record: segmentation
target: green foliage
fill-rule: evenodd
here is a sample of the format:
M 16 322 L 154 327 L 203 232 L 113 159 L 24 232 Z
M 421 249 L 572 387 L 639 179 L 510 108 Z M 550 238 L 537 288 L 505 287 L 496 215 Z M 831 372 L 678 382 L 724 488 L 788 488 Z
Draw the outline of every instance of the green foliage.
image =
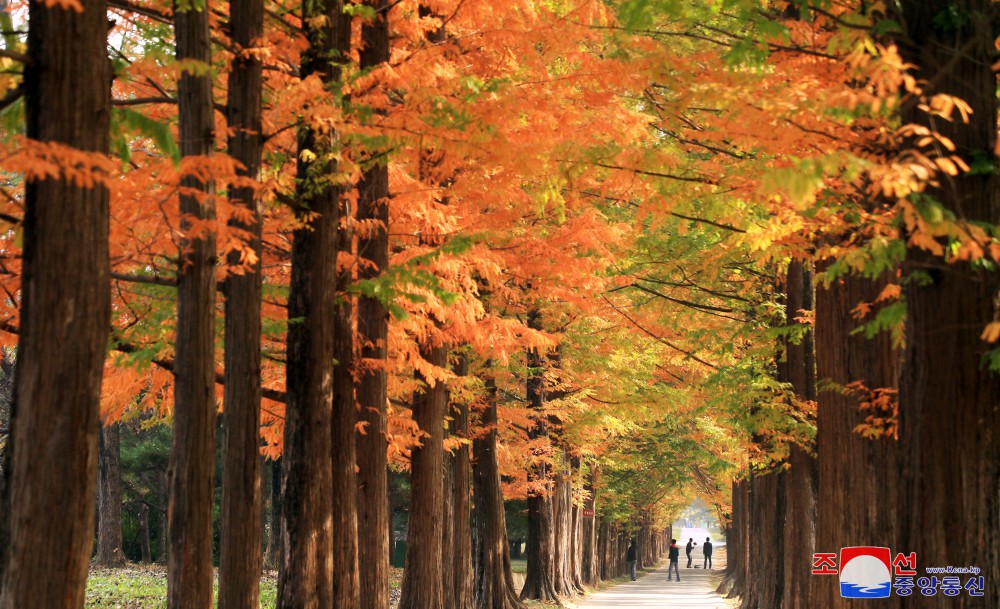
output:
M 170 124 L 152 119 L 141 113 L 127 108 L 116 108 L 112 112 L 112 147 L 121 159 L 123 164 L 127 165 L 131 157 L 131 141 L 135 134 L 151 140 L 159 151 L 173 160 L 175 164 L 179 164 L 181 156 L 172 132 Z

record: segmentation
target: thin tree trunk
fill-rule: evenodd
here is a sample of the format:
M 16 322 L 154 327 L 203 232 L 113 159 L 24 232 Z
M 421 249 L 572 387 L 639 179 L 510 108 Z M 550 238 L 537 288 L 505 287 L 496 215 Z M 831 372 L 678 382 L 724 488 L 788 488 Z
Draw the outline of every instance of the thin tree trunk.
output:
M 387 503 L 387 380 L 385 367 L 387 355 L 388 310 L 376 297 L 359 296 L 357 320 L 363 365 L 357 390 L 357 398 L 360 409 L 359 421 L 366 426 L 357 440 L 358 476 L 358 530 L 369 532 L 359 538 L 358 564 L 364 566 L 365 575 L 360 582 L 360 609 L 388 609 L 390 578 L 389 555 L 389 515 Z M 377 163 L 365 171 L 358 185 L 358 219 L 371 225 L 358 237 L 358 255 L 369 263 L 359 267 L 358 276 L 361 280 L 377 278 L 388 266 L 388 206 L 389 202 L 388 169 L 384 163 Z M 360 69 L 375 67 L 389 60 L 388 0 L 369 0 L 366 4 L 376 11 L 375 17 L 361 27 L 362 46 L 359 52 Z
M 279 565 L 281 557 L 281 494 L 282 460 L 279 458 L 270 462 L 268 468 L 270 472 L 270 505 L 267 548 L 264 563 L 267 569 L 276 570 Z
M 148 564 L 152 562 L 151 551 L 151 545 L 149 525 L 149 507 L 144 503 L 140 503 L 138 515 L 141 558 L 142 564 Z
M 454 476 L 452 460 L 454 456 L 449 452 L 444 452 L 442 470 L 443 478 L 442 482 L 443 492 L 441 520 L 442 518 L 442 530 L 441 553 L 442 609 L 454 609 L 454 590 L 455 574 L 453 569 L 454 561 L 454 543 L 455 539 L 454 522 Z M 443 436 L 446 441 L 450 435 L 449 430 L 445 428 Z M 444 399 L 448 400 L 447 393 Z
M 1000 318 L 1000 277 L 988 252 L 985 264 L 948 263 L 913 246 L 907 253 L 907 276 L 922 272 L 922 280 L 907 284 L 906 364 L 900 385 L 899 434 L 901 477 L 898 503 L 911 508 L 901 512 L 896 544 L 904 552 L 916 551 L 919 565 L 975 565 L 981 568 L 986 594 L 976 598 L 962 593 L 958 605 L 970 608 L 1000 607 L 1000 440 L 1000 377 L 996 370 L 996 346 L 980 339 L 984 327 Z M 926 194 L 958 219 L 960 240 L 972 239 L 962 227 L 969 224 L 993 227 L 1000 221 L 1000 183 L 997 156 L 997 113 L 996 80 L 998 5 L 990 0 L 926 1 L 901 1 L 901 25 L 906 38 L 900 47 L 905 61 L 913 65 L 916 78 L 927 83 L 922 100 L 945 94 L 963 100 L 970 109 L 968 121 L 956 115 L 949 121 L 917 109 L 915 100 L 904 113 L 903 122 L 924 125 L 950 139 L 958 156 L 977 171 L 954 176 L 938 175 L 939 186 L 928 187 Z M 921 607 L 954 607 L 957 599 L 939 595 L 921 598 Z
M 168 506 L 168 605 L 170 609 L 209 609 L 213 604 L 213 577 L 212 560 L 214 476 L 217 408 L 215 398 L 215 236 L 210 233 L 195 239 L 185 237 L 181 244 L 182 260 L 178 275 L 174 417 L 174 433 L 168 472 L 169 501 Z M 178 84 L 179 134 L 181 154 L 186 157 L 210 155 L 214 147 L 214 114 L 211 73 L 199 71 L 183 71 Z M 178 60 L 197 61 L 206 67 L 212 64 L 208 9 L 176 5 L 174 18 Z M 189 175 L 181 179 L 182 188 L 204 192 L 203 198 L 187 194 L 180 195 L 180 212 L 186 218 L 210 220 L 215 218 L 214 186 Z M 182 231 L 190 230 L 190 220 L 182 220 Z
M 339 144 L 336 134 L 309 126 L 301 134 L 298 149 L 312 154 L 299 156 L 298 214 L 306 224 L 294 231 L 289 307 L 288 351 L 286 370 L 288 393 L 286 411 L 283 460 L 282 533 L 283 541 L 278 600 L 278 609 L 305 609 L 341 606 L 333 595 L 347 593 L 335 579 L 334 565 L 340 561 L 334 555 L 334 493 L 332 457 L 335 346 L 337 339 L 337 263 L 339 212 L 343 191 L 337 180 Z M 339 87 L 340 70 L 335 60 L 344 56 L 349 44 L 349 19 L 340 0 L 320 0 L 304 3 L 303 14 L 308 44 L 302 64 L 302 78 L 317 76 L 329 90 Z
M 599 464 L 591 463 L 588 468 L 585 490 L 588 494 L 587 498 L 584 502 L 584 508 L 590 511 L 590 516 L 584 515 L 582 528 L 582 575 L 583 583 L 593 586 L 600 580 L 597 544 L 596 509 L 597 493 L 596 489 L 599 479 Z
M 442 474 L 444 463 L 443 441 L 444 419 L 447 408 L 447 388 L 441 381 L 430 381 L 418 374 L 427 386 L 413 398 L 413 418 L 423 435 L 420 446 L 411 451 L 412 484 L 405 567 L 401 590 L 399 609 L 438 609 L 443 605 L 442 574 L 442 552 L 444 497 Z M 429 363 L 442 369 L 447 363 L 447 348 L 443 345 L 422 348 L 421 356 Z
M 95 564 L 106 566 L 125 566 L 125 557 L 122 550 L 122 489 L 120 455 L 120 424 L 115 422 L 101 428 L 99 443 L 98 508 L 98 534 L 97 551 L 94 560 Z
M 469 429 L 469 406 L 468 401 L 462 400 L 452 404 L 453 435 L 466 441 L 461 444 L 453 456 L 453 538 L 454 542 L 453 559 L 454 584 L 453 589 L 453 606 L 457 609 L 470 609 L 472 601 L 473 578 L 472 569 L 472 535 L 470 505 L 470 488 L 471 478 L 470 447 L 467 441 L 471 440 Z M 468 355 L 462 352 L 455 366 L 455 375 L 461 378 L 468 375 Z
M 6 609 L 75 609 L 83 606 L 87 568 L 92 548 L 98 450 L 98 409 L 110 314 L 108 231 L 109 227 L 108 190 L 100 182 L 87 189 L 67 179 L 51 178 L 26 183 L 20 334 L 11 427 L 6 519 L 9 533 L 0 606 Z M 29 3 L 28 61 L 24 67 L 28 138 L 61 144 L 83 151 L 106 154 L 109 146 L 110 68 L 106 50 L 107 22 L 105 2 L 94 0 L 78 11 L 38 2 Z
M 220 535 L 219 609 L 258 609 L 260 575 L 262 568 L 262 532 L 260 440 L 261 369 L 261 203 L 252 188 L 231 188 L 231 198 L 250 212 L 250 223 L 230 219 L 230 225 L 247 233 L 247 245 L 258 258 L 251 271 L 227 276 L 225 283 L 225 366 L 222 499 Z M 230 0 L 231 39 L 237 51 L 233 58 L 228 81 L 227 122 L 231 133 L 228 143 L 230 155 L 244 166 L 238 173 L 256 180 L 260 171 L 262 142 L 262 62 L 258 55 L 249 51 L 263 33 L 263 0 Z M 241 251 L 229 253 L 229 265 L 240 265 Z
M 519 599 L 513 583 L 501 485 L 497 460 L 497 390 L 495 381 L 491 375 L 485 379 L 487 397 L 481 420 L 483 432 L 473 440 L 474 465 L 473 465 L 476 538 L 474 564 L 473 606 L 477 609 L 523 609 L 524 605 Z

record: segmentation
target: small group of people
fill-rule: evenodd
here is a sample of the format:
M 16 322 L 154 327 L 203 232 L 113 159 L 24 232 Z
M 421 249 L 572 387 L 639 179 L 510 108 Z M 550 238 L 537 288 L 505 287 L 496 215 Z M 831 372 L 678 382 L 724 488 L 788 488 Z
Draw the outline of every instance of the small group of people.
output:
M 668 581 L 672 581 L 672 577 L 675 573 L 678 582 L 680 581 L 679 568 L 679 550 L 676 539 L 671 539 L 671 543 L 669 551 Z M 704 564 L 703 569 L 712 570 L 712 555 L 713 547 L 709 537 L 706 537 L 703 547 Z M 691 568 L 692 564 L 692 552 L 697 543 L 693 542 L 693 538 L 689 538 L 686 548 L 686 554 L 688 559 L 687 568 Z
M 676 539 L 671 539 L 671 544 L 669 550 L 669 554 L 668 581 L 672 581 L 672 575 L 676 573 L 677 581 L 680 582 L 679 569 L 679 550 Z M 636 581 L 637 577 L 636 570 L 637 563 L 636 554 L 636 541 L 632 539 L 628 548 L 626 558 L 628 565 L 631 581 Z M 703 545 L 704 567 L 707 571 L 712 569 L 712 555 L 713 547 L 709 537 L 707 537 Z M 694 547 L 699 545 L 690 537 L 686 547 L 686 554 L 688 559 L 687 568 L 691 568 L 692 564 L 692 552 Z

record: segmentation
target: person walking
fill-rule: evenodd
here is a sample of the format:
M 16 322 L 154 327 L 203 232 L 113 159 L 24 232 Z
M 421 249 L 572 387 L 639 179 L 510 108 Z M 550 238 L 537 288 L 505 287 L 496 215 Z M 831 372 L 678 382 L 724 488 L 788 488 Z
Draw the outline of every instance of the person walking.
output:
M 692 564 L 692 552 L 694 547 L 698 543 L 693 542 L 693 538 L 689 538 L 689 541 L 686 546 L 686 555 L 688 560 L 686 568 L 691 568 Z
M 637 564 L 636 555 L 636 543 L 634 539 L 632 539 L 627 551 L 627 558 L 630 576 L 631 576 L 631 581 L 636 581 L 636 568 Z
M 710 538 L 706 537 L 706 540 L 703 546 L 704 562 L 704 568 L 710 570 L 712 569 L 712 553 L 713 547 Z
M 678 583 L 680 580 L 678 563 L 679 561 L 679 550 L 676 539 L 671 539 L 671 543 L 669 551 L 668 581 L 672 581 L 671 574 L 672 572 L 676 574 Z

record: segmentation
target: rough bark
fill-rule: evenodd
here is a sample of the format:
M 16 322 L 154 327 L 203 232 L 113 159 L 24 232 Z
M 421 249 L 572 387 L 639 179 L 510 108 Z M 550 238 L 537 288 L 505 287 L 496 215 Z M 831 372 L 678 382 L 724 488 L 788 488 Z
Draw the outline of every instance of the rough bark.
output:
M 257 254 L 257 262 L 251 270 L 227 276 L 224 286 L 225 299 L 224 412 L 222 500 L 220 534 L 219 609 L 258 609 L 262 551 L 263 515 L 261 507 L 260 413 L 261 399 L 261 203 L 251 187 L 230 188 L 232 203 L 245 207 L 252 217 L 248 223 L 230 219 L 229 225 L 246 233 L 246 246 Z M 257 179 L 260 171 L 262 142 L 261 112 L 262 100 L 262 62 L 257 55 L 242 49 L 251 49 L 263 32 L 263 0 L 230 0 L 230 27 L 232 43 L 238 49 L 233 58 L 228 79 L 227 121 L 230 132 L 228 146 L 230 155 L 243 165 L 239 175 Z M 227 262 L 234 267 L 240 265 L 241 251 L 232 251 Z
M 561 596 L 573 596 L 576 592 L 575 587 L 572 582 L 571 568 L 572 502 L 572 488 L 571 475 L 564 455 L 558 465 L 554 483 L 554 493 L 552 498 L 553 520 L 553 559 L 554 585 L 557 594 Z
M 293 235 L 289 309 L 288 350 L 286 370 L 287 392 L 283 461 L 282 508 L 282 558 L 279 579 L 278 608 L 283 609 L 323 608 L 338 605 L 344 593 L 335 577 L 332 445 L 335 343 L 337 339 L 337 262 L 339 211 L 344 192 L 336 178 L 339 141 L 334 133 L 308 127 L 300 134 L 299 149 L 313 154 L 299 155 L 297 205 L 296 213 L 307 220 Z M 316 75 L 330 91 L 339 86 L 340 71 L 338 62 L 349 46 L 349 19 L 340 0 L 319 0 L 305 3 L 303 10 L 308 45 L 301 68 L 303 78 Z
M 497 388 L 493 378 L 488 376 L 485 380 L 487 398 L 481 421 L 483 432 L 473 440 L 474 465 L 475 539 L 473 604 L 476 609 L 523 609 L 524 605 L 519 599 L 513 583 L 502 492 L 497 459 Z
M 859 410 L 859 395 L 829 389 L 818 393 L 817 434 L 818 488 L 817 501 L 816 548 L 825 552 L 838 552 L 841 547 L 859 545 L 899 547 L 894 532 L 896 509 L 896 443 L 892 438 L 868 439 L 855 432 L 855 427 L 864 421 L 866 413 Z M 849 276 L 816 289 L 815 339 L 818 378 L 843 386 L 859 380 L 868 388 L 896 388 L 900 367 L 899 356 L 886 332 L 868 340 L 861 334 L 850 335 L 858 323 L 849 313 L 859 302 L 873 302 L 888 281 Z M 863 606 L 864 600 L 842 599 L 836 582 L 814 582 L 810 606 L 819 609 Z
M 334 600 L 337 607 L 357 607 L 360 593 L 358 550 L 357 488 L 355 430 L 357 419 L 354 388 L 354 333 L 352 300 L 348 290 L 353 280 L 352 265 L 347 265 L 338 271 L 337 282 L 338 299 L 335 305 L 334 373 L 332 431 L 333 502 L 334 524 Z M 342 219 L 338 228 L 337 244 L 338 258 L 351 256 L 353 252 L 353 228 L 348 198 L 341 200 Z
M 97 550 L 94 560 L 95 564 L 106 566 L 124 566 L 125 558 L 122 548 L 122 488 L 120 454 L 120 430 L 119 423 L 115 422 L 101 428 L 99 443 L 98 506 L 98 533 Z
M 50 178 L 26 183 L 20 333 L 11 426 L 6 514 L 9 535 L 0 606 L 6 609 L 74 609 L 83 605 L 87 568 L 93 542 L 98 442 L 98 409 L 110 314 L 108 231 L 108 191 L 101 182 L 85 188 L 65 179 Z M 110 67 L 106 51 L 107 26 L 105 2 L 88 2 L 81 12 L 35 2 L 29 4 L 28 62 L 24 68 L 28 138 L 61 144 L 83 151 L 107 154 L 109 141 Z
M 451 409 L 453 420 L 453 435 L 465 441 L 455 452 L 452 458 L 453 492 L 452 504 L 453 508 L 453 565 L 454 579 L 452 591 L 453 605 L 456 609 L 467 609 L 471 608 L 473 579 L 472 570 L 472 536 L 470 506 L 471 465 L 470 460 L 469 403 L 462 400 L 453 403 Z M 453 371 L 459 378 L 468 375 L 468 356 L 462 353 Z M 449 594 L 449 589 L 445 588 L 445 593 Z
M 363 364 L 357 389 L 357 398 L 360 409 L 359 421 L 365 425 L 364 432 L 357 437 L 358 483 L 358 530 L 368 532 L 360 537 L 358 560 L 365 569 L 365 576 L 360 583 L 360 609 L 388 609 L 390 577 L 389 558 L 389 513 L 386 499 L 388 495 L 386 422 L 387 382 L 385 367 L 387 355 L 388 310 L 376 297 L 359 296 L 357 304 L 357 322 Z M 389 191 L 387 166 L 383 163 L 377 163 L 365 171 L 358 185 L 358 219 L 373 225 L 358 237 L 358 255 L 369 263 L 358 267 L 359 280 L 372 279 L 380 275 L 388 266 L 388 213 Z M 362 69 L 372 68 L 389 60 L 388 0 L 371 0 L 365 4 L 376 10 L 376 16 L 361 26 L 362 47 L 359 51 L 359 64 Z
M 441 518 L 442 522 L 441 555 L 442 609 L 454 609 L 454 598 L 453 594 L 455 577 L 453 569 L 454 561 L 454 542 L 455 538 L 454 523 L 454 499 L 452 454 L 446 452 L 443 457 L 442 474 L 442 486 L 443 490 Z M 450 437 L 450 432 L 446 427 L 442 435 L 445 440 Z M 447 393 L 444 400 L 448 400 Z
M 554 548 L 555 540 L 554 535 L 552 497 L 546 492 L 530 493 L 527 499 L 529 526 L 529 532 L 525 583 L 520 595 L 520 599 L 535 599 L 545 601 L 558 601 L 555 581 Z M 530 434 L 532 438 L 544 437 L 548 434 L 546 421 L 541 412 L 544 406 L 543 358 L 537 349 L 530 349 L 527 355 L 527 363 L 529 372 L 526 384 L 527 401 L 530 407 L 539 413 L 535 424 Z M 548 480 L 548 467 L 542 463 L 530 474 L 534 480 L 543 481 Z M 528 315 L 528 326 L 534 328 L 540 327 L 538 310 L 531 310 Z
M 906 366 L 900 384 L 899 433 L 901 476 L 899 504 L 911 507 L 900 514 L 897 543 L 901 550 L 917 552 L 918 567 L 975 564 L 987 582 L 984 597 L 961 596 L 960 606 L 974 608 L 1000 606 L 1000 470 L 1000 376 L 989 369 L 985 357 L 994 347 L 979 338 L 984 326 L 998 319 L 1000 276 L 993 266 L 947 263 L 913 247 L 907 254 L 907 271 L 921 271 L 925 280 L 907 284 Z M 914 65 L 917 79 L 927 82 L 925 96 L 944 94 L 963 99 L 972 111 L 967 122 L 956 116 L 948 122 L 909 105 L 903 121 L 924 125 L 952 140 L 961 159 L 980 170 L 956 176 L 940 176 L 941 187 L 930 187 L 926 193 L 961 221 L 993 226 L 1000 222 L 1000 203 L 996 152 L 997 118 L 996 80 L 998 5 L 990 0 L 926 1 L 902 1 L 900 20 L 905 37 L 901 45 L 904 60 Z M 954 606 L 956 599 L 939 595 L 920 599 L 922 607 Z
M 209 233 L 195 239 L 185 238 L 181 241 L 182 256 L 179 270 L 175 360 L 174 434 L 168 471 L 168 605 L 170 609 L 209 609 L 213 604 L 212 523 L 217 408 L 215 400 L 215 236 Z M 179 142 L 180 152 L 185 157 L 210 155 L 214 146 L 214 113 L 211 73 L 185 71 L 178 81 Z M 184 9 L 177 5 L 174 18 L 178 60 L 212 64 L 208 9 L 189 6 Z M 211 220 L 215 218 L 214 186 L 190 175 L 182 178 L 181 185 L 189 192 L 180 196 L 180 212 L 187 218 Z M 182 231 L 190 229 L 190 221 L 183 220 Z
M 443 440 L 444 430 L 444 418 L 447 408 L 447 387 L 441 382 L 430 381 L 418 372 L 418 376 L 427 386 L 413 398 L 413 417 L 422 433 L 421 445 L 411 451 L 412 482 L 405 565 L 399 609 L 437 609 L 443 605 L 442 574 L 442 553 L 444 494 L 442 475 L 444 464 Z M 421 356 L 430 364 L 443 368 L 447 363 L 447 348 L 442 345 L 421 348 Z
M 742 609 L 770 609 L 781 606 L 783 580 L 783 538 L 782 533 L 784 510 L 784 494 L 785 486 L 782 473 L 768 472 L 752 472 L 748 480 L 749 493 L 748 498 L 749 520 L 752 524 L 748 532 L 747 563 L 750 569 L 742 604 Z
M 816 501 L 818 480 L 816 458 L 799 446 L 791 446 L 788 461 L 789 467 L 784 476 L 786 505 L 784 526 L 783 605 L 785 609 L 811 609 L 810 595 L 812 555 L 816 547 Z M 784 361 L 779 367 L 779 380 L 790 384 L 797 398 L 804 401 L 815 401 L 815 363 L 812 332 L 808 330 L 798 343 L 785 339 Z M 787 271 L 785 287 L 786 325 L 793 325 L 800 311 L 814 311 L 814 304 L 811 268 L 798 261 L 792 261 Z

